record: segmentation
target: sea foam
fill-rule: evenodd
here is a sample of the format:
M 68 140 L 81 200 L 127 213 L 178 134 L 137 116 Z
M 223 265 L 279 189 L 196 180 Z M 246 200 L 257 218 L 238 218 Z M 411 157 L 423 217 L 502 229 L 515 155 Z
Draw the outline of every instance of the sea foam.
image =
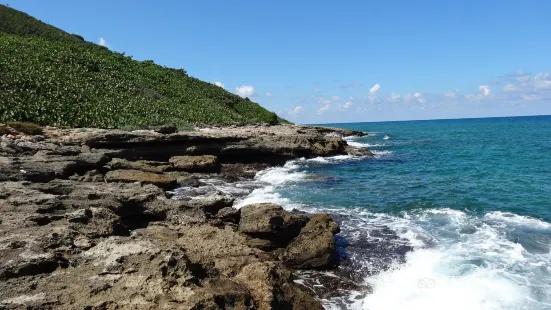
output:
M 394 230 L 414 246 L 414 250 L 406 255 L 406 262 L 402 264 L 398 263 L 387 270 L 365 279 L 366 283 L 373 287 L 373 293 L 360 300 L 348 303 L 348 309 L 390 310 L 401 309 L 549 309 L 551 305 L 551 256 L 547 253 L 531 252 L 515 241 L 514 230 L 525 228 L 527 223 L 540 228 L 551 242 L 551 229 L 547 223 L 531 218 L 518 215 L 507 215 L 505 220 L 498 219 L 504 214 L 497 212 L 490 212 L 481 217 L 450 209 L 437 209 L 411 213 L 405 213 L 393 219 L 388 215 L 374 216 L 362 211 L 365 223 L 344 229 L 363 229 L 370 226 L 385 225 Z M 331 308 L 332 303 L 327 300 L 327 306 Z M 507 234 L 513 231 L 513 236 Z
M 414 249 L 407 253 L 404 261 L 397 260 L 383 269 L 373 266 L 374 262 L 366 258 L 361 263 L 372 272 L 363 280 L 373 291 L 367 294 L 353 290 L 346 296 L 322 301 L 327 309 L 373 310 L 414 309 L 482 309 L 551 309 L 551 225 L 538 219 L 506 212 L 488 212 L 482 215 L 446 208 L 412 210 L 398 214 L 391 214 L 370 212 L 363 207 L 354 208 L 324 207 L 320 209 L 294 202 L 278 193 L 280 188 L 307 181 L 312 176 L 306 168 L 311 165 L 342 163 L 359 159 L 352 156 L 337 156 L 328 158 L 300 159 L 288 162 L 285 166 L 267 169 L 257 174 L 255 181 L 262 185 L 236 204 L 237 208 L 254 202 L 272 202 L 280 204 L 287 209 L 298 208 L 309 212 L 323 211 L 347 217 L 341 222 L 342 234 L 353 244 L 357 238 L 368 236 L 372 242 L 385 242 L 380 235 L 369 232 L 384 228 L 392 230 L 399 238 L 385 241 L 410 246 Z M 530 231 L 529 237 L 536 236 L 536 241 L 524 238 L 525 231 Z M 390 156 L 391 152 L 381 151 L 376 156 Z

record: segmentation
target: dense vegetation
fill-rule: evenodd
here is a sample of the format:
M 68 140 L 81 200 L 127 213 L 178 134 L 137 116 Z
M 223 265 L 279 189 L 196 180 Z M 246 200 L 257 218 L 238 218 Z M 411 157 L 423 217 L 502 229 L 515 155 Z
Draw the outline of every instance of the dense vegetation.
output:
M 248 100 L 226 91 L 219 87 L 188 76 L 185 70 L 162 67 L 150 61 L 139 62 L 119 53 L 112 52 L 105 48 L 82 40 L 75 36 L 43 23 L 23 13 L 0 5 L 0 122 L 15 121 L 27 121 L 45 125 L 83 127 L 101 127 L 105 128 L 124 127 L 132 128 L 165 125 L 186 126 L 190 124 L 240 124 L 285 122 L 275 114 Z
M 13 34 L 21 36 L 31 36 L 40 37 L 52 41 L 85 42 L 83 38 L 77 35 L 71 35 L 57 28 L 42 22 L 27 14 L 13 9 L 3 5 L 0 5 L 0 31 L 1 31 L 7 34 Z

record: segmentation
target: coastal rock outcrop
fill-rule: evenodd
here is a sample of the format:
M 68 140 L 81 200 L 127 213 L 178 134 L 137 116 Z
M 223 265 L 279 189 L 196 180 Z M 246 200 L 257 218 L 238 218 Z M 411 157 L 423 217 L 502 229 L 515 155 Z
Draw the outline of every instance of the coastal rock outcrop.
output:
M 296 285 L 293 284 L 293 277 L 292 272 L 275 262 L 269 262 L 263 263 L 258 262 L 246 265 L 236 277 L 245 284 L 257 302 L 259 310 L 280 309 L 313 310 L 323 309 L 317 300 L 310 294 L 306 292 Z
M 173 169 L 185 171 L 190 172 L 220 172 L 220 164 L 217 157 L 212 155 L 203 155 L 201 156 L 177 156 L 170 158 L 169 163 L 172 165 Z
M 248 242 L 249 245 L 265 250 L 269 250 L 286 246 L 290 241 L 298 235 L 301 229 L 306 223 L 307 219 L 303 217 L 299 217 L 293 216 L 278 205 L 270 203 L 262 203 L 258 204 L 248 205 L 241 208 L 241 218 L 239 224 L 239 232 L 246 234 L 249 237 Z
M 120 182 L 127 183 L 140 182 L 148 184 L 152 184 L 160 187 L 165 189 L 169 189 L 175 187 L 177 183 L 177 179 L 173 176 L 163 174 L 148 172 L 137 170 L 114 170 L 106 173 L 105 178 L 105 182 Z
M 351 135 L 346 131 L 332 131 L 300 126 L 252 126 L 220 129 L 206 128 L 193 132 L 174 132 L 170 130 L 128 132 L 119 130 L 45 128 L 41 135 L 8 134 L 0 137 L 0 278 L 0 309 L 39 308 L 112 309 L 122 308 L 211 309 L 322 309 L 321 304 L 310 291 L 294 282 L 294 269 L 327 267 L 333 263 L 335 248 L 334 235 L 339 227 L 325 214 L 308 216 L 291 213 L 274 204 L 256 204 L 237 209 L 233 207 L 236 196 L 210 189 L 205 191 L 200 187 L 216 179 L 227 186 L 234 180 L 252 178 L 256 171 L 292 158 L 345 154 L 353 150 L 337 135 Z M 171 190 L 180 185 L 187 188 L 188 196 L 178 196 Z
M 280 258 L 287 266 L 299 269 L 303 269 L 320 268 L 329 266 L 335 262 L 336 254 L 336 243 L 334 237 L 340 230 L 337 224 L 333 221 L 329 215 L 325 213 L 314 214 L 308 222 L 302 229 L 299 234 L 285 249 Z
M 240 209 L 241 215 L 238 231 L 248 236 L 247 244 L 252 247 L 267 251 L 275 250 L 276 255 L 285 265 L 297 269 L 311 269 L 328 267 L 335 263 L 336 255 L 336 244 L 334 235 L 340 232 L 340 228 L 327 213 L 314 214 L 309 218 L 304 215 L 294 215 L 275 204 L 265 203 L 244 206 Z

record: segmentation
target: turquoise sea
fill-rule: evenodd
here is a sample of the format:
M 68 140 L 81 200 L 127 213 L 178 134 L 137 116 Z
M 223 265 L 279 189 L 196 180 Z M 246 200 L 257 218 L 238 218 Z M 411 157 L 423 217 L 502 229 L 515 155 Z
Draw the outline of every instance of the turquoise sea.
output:
M 241 201 L 240 205 L 260 201 L 274 201 L 289 209 L 296 208 L 309 211 L 323 210 L 336 215 L 342 225 L 341 244 L 345 263 L 372 292 L 352 292 L 346 297 L 325 300 L 326 308 L 384 310 L 405 309 L 551 309 L 551 116 L 340 124 L 328 125 L 370 133 L 365 137 L 345 137 L 349 144 L 370 149 L 376 154 L 375 159 L 349 156 L 293 160 L 282 167 L 269 169 L 258 174 L 256 180 L 264 185 L 256 189 Z

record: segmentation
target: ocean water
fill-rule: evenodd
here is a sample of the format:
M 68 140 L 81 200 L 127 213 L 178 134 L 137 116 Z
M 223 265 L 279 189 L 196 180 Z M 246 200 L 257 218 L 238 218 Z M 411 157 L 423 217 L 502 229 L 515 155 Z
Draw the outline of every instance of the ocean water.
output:
M 255 181 L 262 185 L 238 201 L 238 207 L 253 202 L 275 201 L 288 209 L 296 208 L 309 211 L 323 210 L 331 213 L 339 220 L 342 230 L 340 239 L 345 265 L 352 269 L 356 279 L 370 289 L 347 292 L 344 296 L 323 300 L 327 309 L 408 309 L 551 309 L 551 116 L 371 123 L 336 124 L 332 126 L 368 132 L 368 137 L 346 137 L 349 144 L 370 149 L 376 154 L 375 158 L 340 156 L 329 158 L 299 159 L 289 162 L 283 167 L 271 168 L 258 174 Z

